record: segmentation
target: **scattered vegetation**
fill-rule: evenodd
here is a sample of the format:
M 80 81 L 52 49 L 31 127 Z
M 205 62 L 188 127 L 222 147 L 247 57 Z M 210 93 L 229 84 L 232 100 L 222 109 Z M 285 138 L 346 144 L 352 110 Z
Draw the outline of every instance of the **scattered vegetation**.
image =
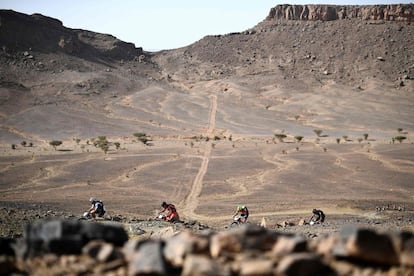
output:
M 117 150 L 120 148 L 120 143 L 119 142 L 115 142 L 114 144 Z
M 399 143 L 401 143 L 407 138 L 404 136 L 397 136 L 392 138 L 393 144 L 396 139 Z
M 132 134 L 140 141 L 145 145 L 148 145 L 148 142 L 152 140 L 147 136 L 147 134 L 145 133 L 140 132 Z
M 276 138 L 281 142 L 283 142 L 283 139 L 287 137 L 285 134 L 281 133 L 279 134 L 274 134 L 275 138 Z
M 315 134 L 319 137 L 320 137 L 323 131 L 324 130 L 316 129 L 314 130 L 313 130 Z
M 27 144 L 27 142 L 26 141 L 22 141 L 21 144 L 24 148 Z
M 363 133 L 364 140 L 367 140 L 369 135 L 370 134 L 365 133 L 364 135 Z
M 11 147 L 14 151 L 15 150 L 17 146 L 15 145 L 17 144 L 12 144 Z
M 340 138 L 336 138 L 337 145 L 338 144 L 339 144 L 341 139 Z
M 49 142 L 50 145 L 54 147 L 55 151 L 57 149 L 55 148 L 59 146 L 62 145 L 62 141 L 58 140 L 53 140 Z
M 302 136 L 295 136 L 294 138 L 298 143 L 302 141 L 304 137 Z

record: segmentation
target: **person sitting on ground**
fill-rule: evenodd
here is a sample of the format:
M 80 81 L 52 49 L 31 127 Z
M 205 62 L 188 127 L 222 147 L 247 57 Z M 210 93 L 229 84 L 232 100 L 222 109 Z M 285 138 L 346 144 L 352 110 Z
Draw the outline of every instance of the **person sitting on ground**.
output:
M 105 214 L 105 209 L 104 205 L 102 201 L 98 200 L 94 197 L 92 197 L 88 200 L 90 201 L 92 205 L 88 211 L 88 213 L 93 217 L 91 218 L 96 218 L 96 216 L 101 217 Z
M 243 205 L 239 205 L 234 215 L 233 214 L 234 219 L 237 215 L 238 216 L 240 217 L 239 221 L 242 223 L 246 223 L 249 215 L 249 211 L 247 207 Z
M 323 223 L 325 219 L 325 215 L 323 211 L 322 210 L 314 209 L 312 211 L 313 214 L 310 220 L 311 225 L 312 224 L 317 223 Z
M 163 201 L 161 205 L 163 209 L 160 213 L 165 213 L 165 217 L 163 217 L 164 220 L 170 222 L 178 222 L 179 220 L 179 215 L 174 205 L 169 203 L 164 202 Z

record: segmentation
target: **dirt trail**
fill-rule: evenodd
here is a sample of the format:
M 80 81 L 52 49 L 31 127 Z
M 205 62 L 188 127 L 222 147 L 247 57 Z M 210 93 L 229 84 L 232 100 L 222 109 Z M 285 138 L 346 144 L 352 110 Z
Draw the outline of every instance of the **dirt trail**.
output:
M 199 197 L 202 191 L 203 181 L 204 176 L 207 171 L 212 149 L 211 143 L 207 142 L 204 146 L 204 154 L 202 158 L 202 162 L 198 172 L 193 182 L 191 189 L 189 193 L 185 199 L 181 204 L 182 205 L 181 212 L 185 217 L 193 219 L 205 219 L 205 217 L 196 214 L 195 211 L 199 203 Z M 208 123 L 208 127 L 205 134 L 208 136 L 213 134 L 215 126 L 215 121 L 217 109 L 217 95 L 210 95 L 210 107 Z

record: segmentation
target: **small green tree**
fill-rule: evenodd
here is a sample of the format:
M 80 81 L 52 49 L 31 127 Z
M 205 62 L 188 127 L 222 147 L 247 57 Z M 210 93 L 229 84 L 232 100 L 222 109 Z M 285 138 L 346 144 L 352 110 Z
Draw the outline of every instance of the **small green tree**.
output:
M 53 140 L 49 142 L 50 145 L 54 147 L 55 151 L 56 149 L 56 147 L 62 145 L 62 141 L 57 140 Z

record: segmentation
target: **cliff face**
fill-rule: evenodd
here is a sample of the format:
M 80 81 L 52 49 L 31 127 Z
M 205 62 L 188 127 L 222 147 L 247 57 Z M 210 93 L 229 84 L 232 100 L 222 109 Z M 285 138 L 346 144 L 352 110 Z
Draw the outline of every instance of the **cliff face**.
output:
M 325 21 L 348 19 L 377 20 L 408 22 L 414 22 L 414 4 L 386 5 L 358 6 L 348 6 L 326 5 L 290 5 L 286 4 L 284 5 L 279 5 L 271 9 L 269 14 L 266 19 L 267 21 L 284 19 L 287 20 L 309 20 L 314 21 L 318 20 Z
M 38 14 L 28 15 L 8 10 L 0 10 L 0 47 L 12 50 L 26 50 L 30 49 L 41 52 L 63 52 L 71 55 L 80 56 L 86 58 L 90 57 L 99 58 L 126 59 L 130 59 L 143 53 L 141 48 L 135 48 L 135 44 L 124 42 L 110 35 L 96 33 L 89 31 L 68 28 L 64 27 L 61 21 L 45 16 Z

